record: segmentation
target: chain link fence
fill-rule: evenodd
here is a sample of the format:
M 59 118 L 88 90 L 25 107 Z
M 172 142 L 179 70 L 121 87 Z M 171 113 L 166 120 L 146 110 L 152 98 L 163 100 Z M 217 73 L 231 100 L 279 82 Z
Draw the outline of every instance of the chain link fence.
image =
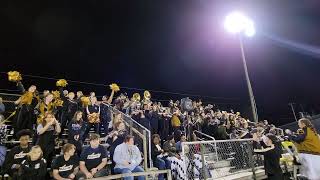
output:
M 182 155 L 184 162 L 186 173 L 187 179 L 215 179 L 225 177 L 232 176 L 239 173 L 250 173 L 254 178 L 255 174 L 255 167 L 263 165 L 263 160 L 260 155 L 257 155 L 253 153 L 252 139 L 245 139 L 243 140 L 232 140 L 204 141 L 186 142 L 182 144 L 183 148 Z

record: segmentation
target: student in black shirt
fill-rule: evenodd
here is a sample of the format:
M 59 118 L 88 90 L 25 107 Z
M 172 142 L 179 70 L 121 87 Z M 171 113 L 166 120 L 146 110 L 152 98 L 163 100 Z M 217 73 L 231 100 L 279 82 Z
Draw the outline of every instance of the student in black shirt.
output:
M 103 125 L 104 131 L 104 136 L 106 136 L 107 135 L 109 131 L 108 130 L 108 126 L 111 120 L 111 112 L 109 108 L 109 107 L 112 102 L 115 92 L 116 91 L 112 90 L 111 95 L 109 97 L 105 96 L 102 97 L 102 101 L 100 105 L 101 112 L 100 117 L 101 115 L 101 124 Z M 100 127 L 101 129 L 101 126 Z
M 94 127 L 95 131 L 95 133 L 99 134 L 99 130 L 100 118 L 100 107 L 97 103 L 97 99 L 96 97 L 92 97 L 90 98 L 91 102 L 91 105 L 88 105 L 86 109 L 88 117 L 88 120 L 86 130 L 84 134 L 83 140 L 85 140 L 91 128 Z M 98 122 L 92 122 L 90 116 L 93 117 L 95 113 L 99 115 L 95 115 L 99 118 Z M 95 119 L 94 117 L 93 119 Z
M 55 141 L 54 136 L 56 133 L 60 133 L 61 130 L 59 122 L 56 119 L 53 114 L 49 113 L 46 113 L 46 114 L 42 123 L 43 124 L 39 124 L 37 128 L 38 139 L 37 144 L 38 145 L 40 146 L 44 153 L 43 155 L 47 162 L 51 162 L 52 158 L 53 154 L 54 156 L 55 145 Z
M 280 165 L 280 160 L 282 151 L 280 142 L 279 141 L 275 135 L 271 134 L 267 134 L 267 135 L 263 137 L 263 141 L 267 148 L 257 149 L 254 150 L 254 152 L 260 154 L 264 155 L 264 166 L 265 172 L 268 177 L 268 180 L 281 180 L 283 179 L 282 172 Z M 258 142 L 257 137 L 256 139 L 254 135 L 254 140 Z
M 22 130 L 17 133 L 17 136 L 19 139 L 20 144 L 11 149 L 9 153 L 7 155 L 5 159 L 3 171 L 11 176 L 13 180 L 16 180 L 18 175 L 18 171 L 20 167 L 23 160 L 25 160 L 27 153 L 30 151 L 31 147 L 29 144 L 29 142 L 32 132 L 29 130 Z
M 62 96 L 63 102 L 63 116 L 61 118 L 61 129 L 64 130 L 64 128 L 68 126 L 68 125 L 72 120 L 73 117 L 77 110 L 79 110 L 78 105 L 78 103 L 75 99 L 74 101 L 75 95 L 73 92 L 69 92 L 67 97 Z M 61 138 L 62 133 L 60 133 L 59 136 Z M 62 92 L 62 88 L 61 87 L 60 92 Z
M 78 156 L 80 156 L 82 149 L 82 138 L 85 130 L 85 126 L 83 120 L 83 114 L 81 111 L 77 111 L 74 115 L 73 120 L 69 123 L 68 128 L 68 143 L 75 145 Z
M 79 171 L 79 158 L 75 155 L 75 146 L 72 144 L 68 144 L 70 143 L 66 144 L 62 147 L 63 155 L 59 156 L 53 163 L 52 170 L 53 168 L 53 175 L 54 179 L 59 180 L 64 180 L 69 179 L 67 180 L 76 179 L 77 174 Z
M 105 149 L 101 144 L 100 146 L 100 136 L 97 134 L 91 134 L 90 137 L 90 146 L 88 147 L 82 152 L 80 160 L 80 169 L 82 174 L 81 177 L 83 176 L 89 179 L 95 177 L 93 178 L 101 177 L 109 175 L 108 174 L 107 170 L 103 167 L 105 167 L 107 163 L 107 153 Z
M 43 153 L 40 146 L 36 145 L 37 146 L 32 147 L 30 152 L 28 153 L 26 158 L 21 164 L 18 180 L 42 180 L 46 179 L 47 168 L 47 164 L 46 160 L 42 158 Z

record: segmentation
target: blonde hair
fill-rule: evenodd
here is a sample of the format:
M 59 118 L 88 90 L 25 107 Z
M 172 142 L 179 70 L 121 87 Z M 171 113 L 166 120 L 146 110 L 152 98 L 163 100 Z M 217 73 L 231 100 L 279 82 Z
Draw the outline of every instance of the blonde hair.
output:
M 317 130 L 316 129 L 313 125 L 309 119 L 305 118 L 301 118 L 300 120 L 299 118 L 299 122 L 304 124 L 306 127 L 310 128 L 313 132 L 317 134 Z
M 39 149 L 40 149 L 41 153 L 40 158 L 43 156 L 43 152 L 40 146 L 38 145 L 34 145 L 36 146 L 33 146 L 29 152 L 27 154 L 28 157 L 31 157 L 31 154 L 35 153 L 33 152 L 35 151 Z
M 62 151 L 64 155 L 65 153 L 70 151 L 71 149 L 75 149 L 75 146 L 72 144 L 68 143 L 66 144 L 62 147 Z

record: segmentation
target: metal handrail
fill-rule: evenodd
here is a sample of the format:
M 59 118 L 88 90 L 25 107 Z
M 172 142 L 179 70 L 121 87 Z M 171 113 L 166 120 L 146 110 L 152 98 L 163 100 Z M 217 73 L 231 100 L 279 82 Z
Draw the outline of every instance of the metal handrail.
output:
M 167 178 L 168 180 L 172 180 L 171 170 L 168 169 L 166 170 L 149 171 L 145 172 L 129 173 L 121 174 L 111 175 L 103 177 L 98 178 L 94 178 L 94 180 L 103 180 L 118 179 L 120 178 L 134 176 L 132 177 L 140 176 L 144 176 L 160 174 L 167 174 Z
M 148 133 L 148 147 L 149 161 L 150 167 L 154 167 L 153 166 L 151 155 L 151 134 L 150 130 L 149 130 L 145 127 L 136 121 L 128 115 L 120 111 L 112 106 L 108 105 L 106 105 L 110 108 L 115 112 L 119 112 L 122 116 L 126 116 L 124 117 L 131 119 L 129 120 L 133 122 L 141 128 L 146 132 L 147 135 Z
M 216 159 L 217 162 L 219 160 L 218 155 L 217 149 L 217 145 L 215 141 L 212 146 L 212 144 L 209 144 L 209 145 L 214 147 L 215 151 Z M 213 139 L 211 140 L 216 141 L 214 137 L 211 136 L 196 130 L 197 131 L 193 131 L 195 132 L 202 135 L 207 137 L 208 138 Z
M 211 140 L 215 140 L 215 138 L 202 132 L 196 130 L 192 132 L 195 132 L 202 135 L 207 137 L 208 138 L 213 139 Z

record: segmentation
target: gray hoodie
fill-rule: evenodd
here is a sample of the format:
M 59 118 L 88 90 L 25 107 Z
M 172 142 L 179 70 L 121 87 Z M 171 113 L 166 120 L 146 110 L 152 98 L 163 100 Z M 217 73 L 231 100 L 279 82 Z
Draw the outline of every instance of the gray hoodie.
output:
M 115 168 L 119 168 L 122 169 L 127 168 L 131 170 L 131 171 L 135 169 L 141 162 L 142 160 L 141 153 L 137 146 L 133 145 L 129 145 L 125 143 L 121 143 L 123 144 L 118 145 L 115 149 L 113 157 L 113 161 L 116 163 Z M 129 166 L 125 166 L 124 163 L 124 161 L 126 161 L 130 163 Z

